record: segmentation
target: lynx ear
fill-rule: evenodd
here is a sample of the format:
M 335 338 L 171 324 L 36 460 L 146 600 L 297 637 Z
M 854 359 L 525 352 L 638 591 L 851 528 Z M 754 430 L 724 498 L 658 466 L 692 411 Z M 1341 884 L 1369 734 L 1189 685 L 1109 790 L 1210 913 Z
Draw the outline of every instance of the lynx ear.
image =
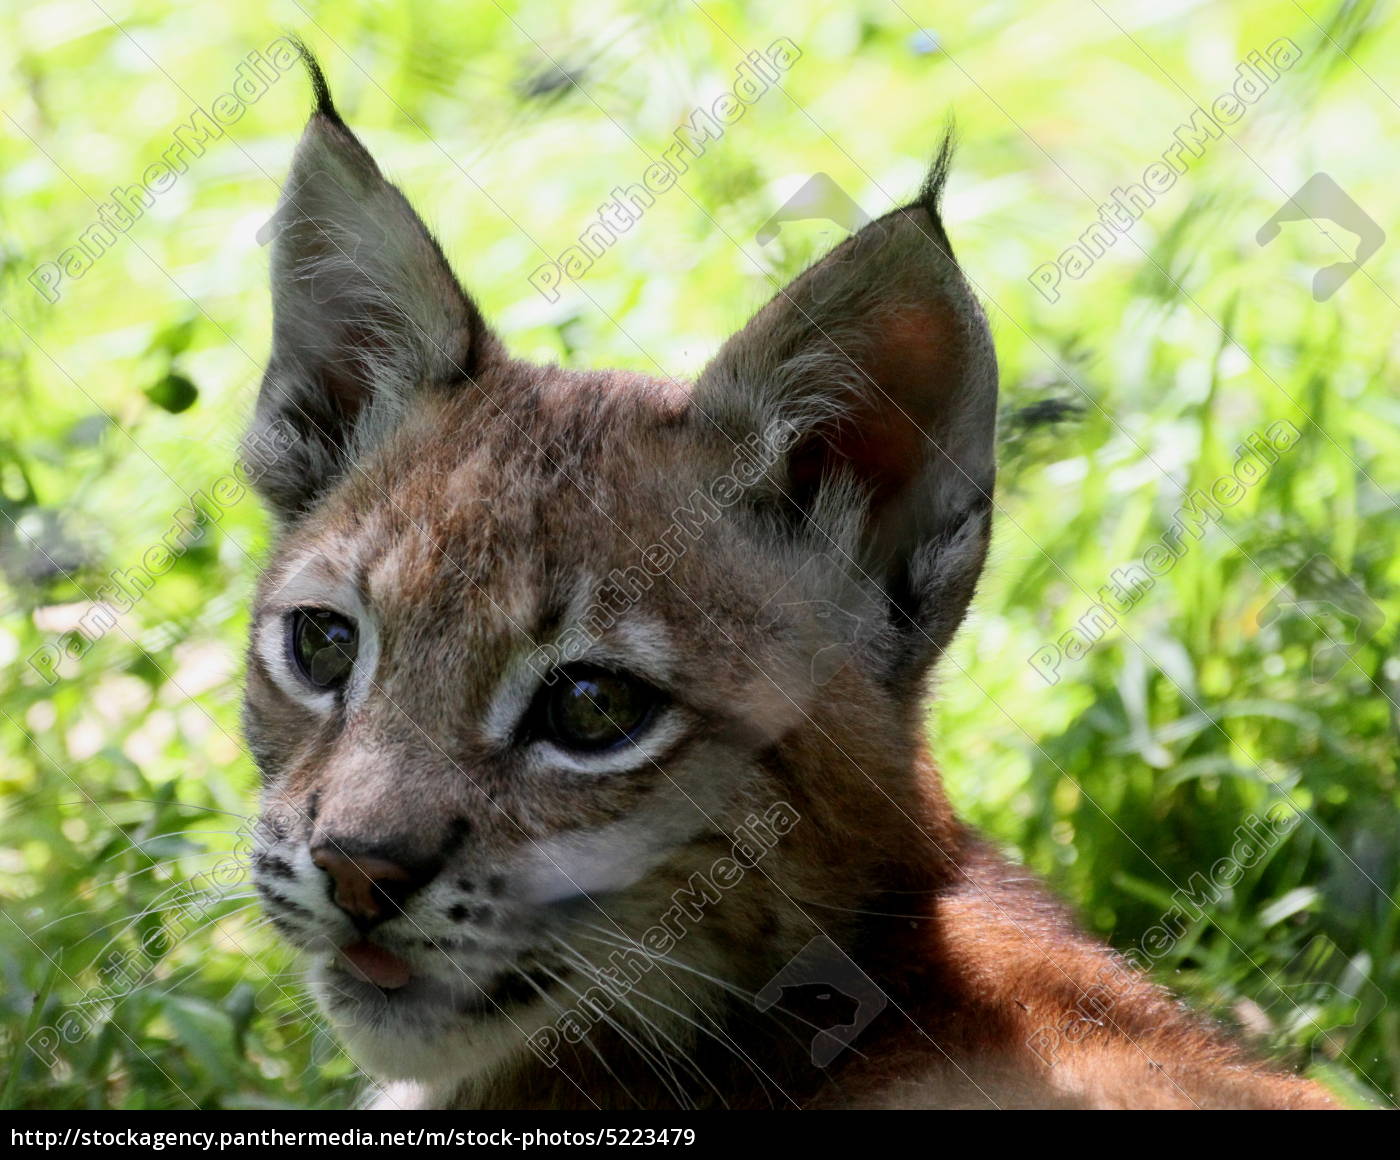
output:
M 873 581 L 883 637 L 895 636 L 902 660 L 919 665 L 945 647 L 964 614 L 986 554 L 995 471 L 996 358 L 985 316 L 957 266 L 937 211 L 951 150 L 946 142 L 917 200 L 871 223 L 795 280 L 726 344 L 698 379 L 695 405 L 731 433 L 768 430 L 775 421 L 788 420 L 802 431 L 776 475 L 774 506 L 795 520 L 786 544 L 848 560 L 868 590 Z
M 460 287 L 435 240 L 399 190 L 385 179 L 372 157 L 337 114 L 317 64 L 303 48 L 318 103 L 295 152 L 291 173 L 274 216 L 259 234 L 259 241 L 271 241 L 273 347 L 245 450 L 292 442 L 276 465 L 260 474 L 260 490 L 284 519 L 306 510 L 347 468 L 350 462 L 394 425 L 415 392 L 471 379 L 493 342 L 475 305 Z

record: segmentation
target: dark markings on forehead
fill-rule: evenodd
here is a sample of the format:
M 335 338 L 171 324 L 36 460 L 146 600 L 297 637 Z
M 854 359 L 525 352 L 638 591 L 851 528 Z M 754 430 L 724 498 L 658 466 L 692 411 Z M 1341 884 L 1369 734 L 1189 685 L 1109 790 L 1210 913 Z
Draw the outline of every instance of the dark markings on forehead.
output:
M 417 407 L 370 460 L 374 474 L 382 479 L 381 492 L 403 492 L 427 516 L 435 501 L 448 497 L 459 502 L 466 496 L 442 497 L 440 487 L 451 478 L 480 499 L 509 510 L 514 524 L 528 502 L 551 492 L 557 503 L 573 492 L 576 499 L 611 490 L 626 489 L 658 470 L 655 442 L 685 424 L 687 392 L 671 384 L 621 372 L 576 372 L 518 365 L 521 380 L 495 389 L 466 387 L 456 396 L 435 395 L 429 405 Z M 357 488 L 354 506 L 362 508 L 386 499 L 372 488 Z
M 522 650 L 543 638 L 546 625 L 558 614 L 547 587 L 547 577 L 539 554 L 529 551 L 493 550 L 492 545 L 464 541 L 460 535 L 443 535 L 444 551 L 426 550 L 403 541 L 416 534 L 408 528 L 388 550 L 391 567 L 375 587 L 369 606 L 380 612 L 386 632 L 419 636 L 444 648 Z
M 578 594 L 579 576 L 606 577 L 612 569 L 637 564 L 640 550 L 653 540 L 651 525 L 674 505 L 661 498 L 681 482 L 665 446 L 684 423 L 686 393 L 669 384 L 621 372 L 572 372 L 530 366 L 520 381 L 498 384 L 492 400 L 467 384 L 457 396 L 437 391 L 347 481 L 323 511 L 324 526 L 342 561 L 346 541 L 353 540 L 363 567 L 353 579 L 366 603 L 393 616 L 479 618 L 482 633 L 496 638 L 503 627 L 541 643 L 559 631 Z

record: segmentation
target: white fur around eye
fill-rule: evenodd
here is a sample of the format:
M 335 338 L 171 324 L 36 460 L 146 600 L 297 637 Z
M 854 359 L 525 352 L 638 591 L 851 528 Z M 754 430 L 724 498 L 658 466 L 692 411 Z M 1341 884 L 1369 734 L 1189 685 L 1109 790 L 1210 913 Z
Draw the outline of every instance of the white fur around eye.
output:
M 266 670 L 283 693 L 320 716 L 327 716 L 335 709 L 337 694 L 333 691 L 315 689 L 297 672 L 288 653 L 289 629 L 288 621 L 291 613 L 280 611 L 262 618 L 255 631 L 255 649 Z
M 609 627 L 606 633 L 575 654 L 539 649 L 515 657 L 504 673 L 483 719 L 483 732 L 492 743 L 504 749 L 520 736 L 522 723 L 544 687 L 545 671 L 579 665 L 611 669 L 634 675 L 660 689 L 667 688 L 675 668 L 674 654 L 664 625 L 636 614 Z M 602 752 L 576 751 L 543 738 L 526 742 L 529 759 L 544 768 L 566 773 L 594 776 L 630 772 L 652 765 L 674 747 L 693 722 L 680 706 L 674 703 L 663 706 L 646 726 L 627 742 Z M 577 624 L 596 597 L 597 587 L 589 581 L 580 583 L 565 628 Z
M 525 742 L 531 760 L 539 762 L 542 768 L 593 776 L 631 771 L 651 764 L 666 753 L 686 733 L 687 716 L 673 703 L 660 709 L 649 723 L 628 742 L 603 752 L 575 751 L 543 738 Z M 523 663 L 515 666 L 501 683 L 484 719 L 484 732 L 492 743 L 502 748 L 511 745 L 520 734 L 522 723 L 544 686 L 534 671 Z M 617 654 L 599 654 L 598 664 L 605 660 L 621 668 Z
M 379 651 L 377 625 L 371 611 L 364 607 L 353 584 L 330 573 L 321 559 L 291 569 L 291 579 L 278 588 L 254 630 L 254 647 L 265 668 L 282 692 L 321 717 L 332 714 L 341 695 L 347 708 L 352 708 L 364 700 L 372 686 Z M 300 675 L 289 655 L 289 619 L 297 608 L 317 608 L 335 611 L 355 623 L 357 635 L 357 653 L 354 668 L 343 694 L 314 688 Z
M 641 731 L 627 741 L 603 752 L 587 752 L 575 751 L 544 738 L 531 743 L 539 751 L 540 759 L 551 768 L 573 773 L 595 776 L 631 772 L 645 768 L 655 768 L 656 764 L 687 732 L 685 714 L 672 705 L 661 709 Z

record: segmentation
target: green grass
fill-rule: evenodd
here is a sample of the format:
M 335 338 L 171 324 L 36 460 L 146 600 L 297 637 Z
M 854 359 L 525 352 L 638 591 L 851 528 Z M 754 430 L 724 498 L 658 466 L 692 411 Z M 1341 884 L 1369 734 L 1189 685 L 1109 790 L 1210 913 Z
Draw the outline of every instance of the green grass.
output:
M 1003 366 L 1004 430 L 997 541 L 976 608 L 946 665 L 929 726 L 957 806 L 1071 899 L 1089 926 L 1125 948 L 1142 946 L 1182 888 L 1229 853 L 1239 824 L 1272 808 L 1299 814 L 1297 825 L 1197 914 L 1152 962 L 1163 981 L 1357 1099 L 1393 1100 L 1400 1061 L 1400 828 L 1397 823 L 1400 415 L 1395 379 L 1398 246 L 1390 240 L 1332 298 L 1315 302 L 1309 280 L 1351 237 L 1297 223 L 1264 248 L 1254 234 L 1305 178 L 1325 171 L 1386 230 L 1400 228 L 1392 171 L 1399 28 L 1388 5 L 1294 2 L 1195 6 L 1187 20 L 1121 2 L 918 6 L 943 51 L 915 52 L 913 6 L 873 1 L 794 5 L 373 3 L 200 7 L 137 0 L 112 8 L 45 0 L 0 14 L 0 255 L 5 318 L 0 329 L 0 605 L 0 1105 L 29 1107 L 342 1106 L 354 1097 L 354 1068 L 307 1014 L 293 960 L 259 924 L 245 880 L 221 881 L 256 793 L 236 724 L 245 604 L 267 532 L 252 498 L 206 511 L 144 599 L 47 684 L 26 660 L 73 628 L 88 596 L 166 536 L 180 509 L 229 470 L 268 344 L 267 262 L 254 234 L 270 212 L 310 98 L 299 75 L 283 77 L 52 305 L 27 280 L 95 221 L 93 201 L 139 179 L 192 109 L 231 87 L 239 59 L 293 28 L 319 50 L 344 112 L 437 228 L 459 271 L 521 356 L 687 373 L 834 233 L 829 223 L 794 223 L 767 247 L 753 238 L 796 179 L 825 171 L 871 215 L 911 193 L 951 110 L 961 141 L 946 211 L 958 253 L 988 305 Z M 789 36 L 804 55 L 587 274 L 549 305 L 525 281 L 544 258 L 572 244 L 615 185 L 635 182 L 694 106 L 732 85 L 743 53 Z M 1027 276 L 1077 240 L 1115 187 L 1141 178 L 1192 111 L 1230 89 L 1240 60 L 1286 35 L 1304 54 L 1088 272 L 1047 303 Z M 1111 575 L 1162 538 L 1187 492 L 1229 471 L 1241 441 L 1286 419 L 1302 436 L 1090 650 L 1047 685 L 1028 659 L 1072 630 Z M 1271 616 L 1269 603 L 1304 562 L 1321 553 L 1337 573 L 1305 596 L 1342 608 Z M 1357 632 L 1339 575 L 1364 593 L 1381 622 Z M 1357 638 L 1331 667 L 1324 649 L 1351 625 Z M 551 58 L 576 71 L 584 92 L 556 83 Z M 72 1038 L 41 1059 L 46 1030 Z

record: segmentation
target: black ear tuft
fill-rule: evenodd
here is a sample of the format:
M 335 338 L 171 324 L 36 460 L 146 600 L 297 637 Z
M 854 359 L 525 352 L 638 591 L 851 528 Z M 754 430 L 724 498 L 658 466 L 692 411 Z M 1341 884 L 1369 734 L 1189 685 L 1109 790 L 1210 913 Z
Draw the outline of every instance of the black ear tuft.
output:
M 269 431 L 293 431 L 296 437 L 275 468 L 262 474 L 258 487 L 279 515 L 290 520 L 307 511 L 346 473 L 353 461 L 385 438 L 424 389 L 463 389 L 486 365 L 498 347 L 475 304 L 457 282 L 440 247 L 400 190 L 387 180 L 369 152 L 336 112 L 324 75 L 304 43 L 296 42 L 311 79 L 316 105 L 299 142 L 277 211 L 257 236 L 271 247 L 273 344 L 249 439 L 267 438 Z
M 941 228 L 941 204 L 955 150 L 955 130 L 950 120 L 940 145 L 914 203 L 925 209 Z
M 336 104 L 330 97 L 330 85 L 326 83 L 326 74 L 321 72 L 321 64 L 315 54 L 295 32 L 291 32 L 286 37 L 301 58 L 301 63 L 307 65 L 307 77 L 311 84 L 311 95 L 315 98 L 316 104 L 315 112 L 344 124 L 336 110 Z
M 334 105 L 329 86 L 317 59 L 302 39 L 296 35 L 290 35 L 289 40 L 298 52 L 307 70 L 315 101 L 315 112 L 340 124 L 344 123 Z

